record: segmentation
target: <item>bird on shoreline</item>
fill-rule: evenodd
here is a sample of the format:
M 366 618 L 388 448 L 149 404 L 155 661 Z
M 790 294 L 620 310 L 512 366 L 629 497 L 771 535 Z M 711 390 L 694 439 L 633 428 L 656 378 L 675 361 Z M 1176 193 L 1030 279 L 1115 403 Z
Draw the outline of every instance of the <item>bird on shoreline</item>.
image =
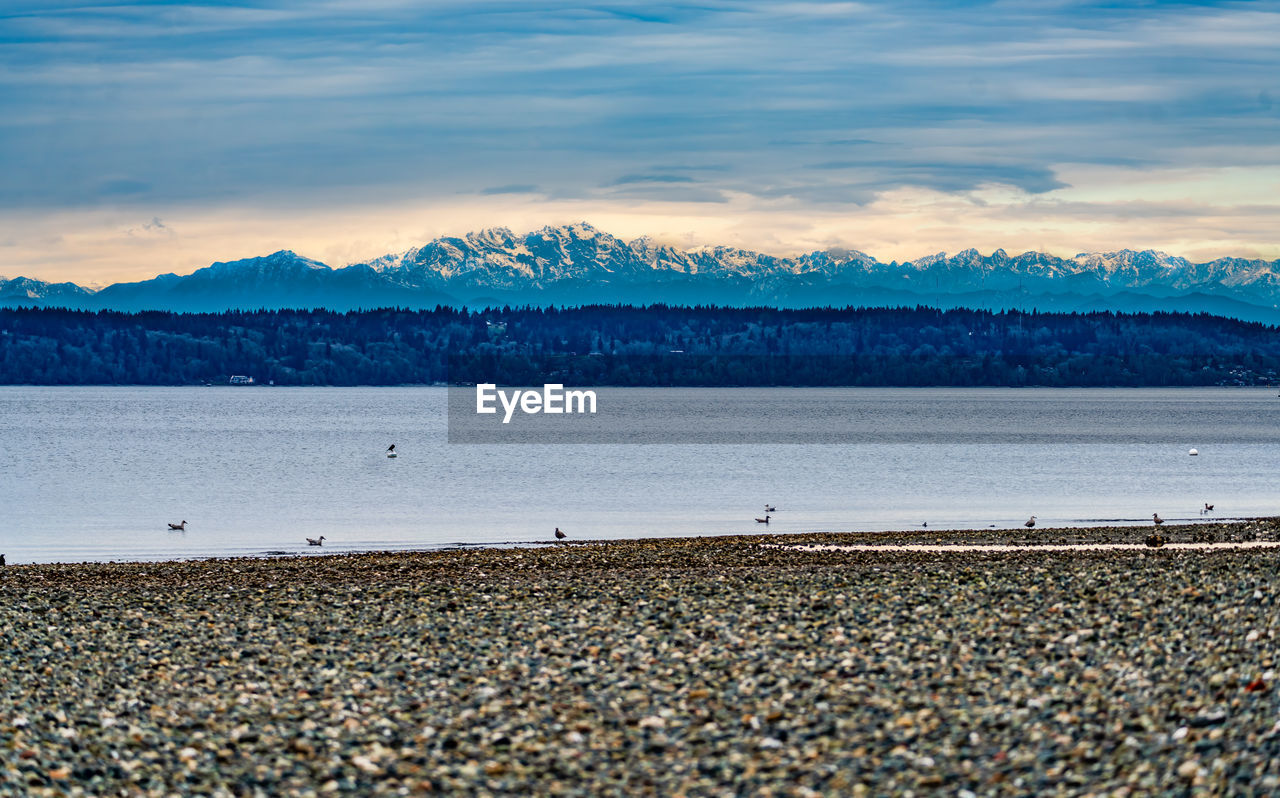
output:
M 5 556 L 4 554 L 0 554 L 0 567 L 6 566 Z
M 187 521 L 183 520 L 180 524 L 168 523 L 169 530 L 174 531 L 185 531 L 185 526 L 187 525 Z
M 765 518 L 757 518 L 754 520 L 758 523 L 769 524 L 770 515 L 766 514 Z
M 1029 520 L 1024 523 L 1024 527 L 1029 528 L 1033 528 L 1036 524 L 1036 516 L 1032 515 Z
M 322 534 L 318 539 L 306 538 L 308 545 L 313 546 L 322 546 L 323 541 L 326 539 Z
M 554 533 L 557 540 L 562 540 L 567 537 L 566 533 L 560 530 L 560 528 L 556 527 Z
M 1162 525 L 1164 523 L 1164 519 L 1160 518 L 1157 513 L 1153 513 L 1153 521 L 1156 526 Z

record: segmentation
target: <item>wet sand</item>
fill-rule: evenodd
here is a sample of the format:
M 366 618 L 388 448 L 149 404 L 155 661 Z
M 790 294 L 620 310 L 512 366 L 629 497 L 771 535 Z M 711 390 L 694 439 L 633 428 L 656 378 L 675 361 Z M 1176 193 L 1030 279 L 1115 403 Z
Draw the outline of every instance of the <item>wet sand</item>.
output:
M 1058 551 L 1045 545 L 1136 544 L 1150 529 L 1102 528 L 1087 530 L 1006 530 L 684 539 L 548 546 L 544 548 L 162 563 L 9 566 L 0 571 L 0 795 L 266 795 L 447 793 L 580 795 L 1121 794 L 1270 794 L 1280 790 L 1280 702 L 1275 688 L 1280 550 L 1266 548 Z M 1280 522 L 1265 520 L 1163 529 L 1172 544 L 1280 541 Z M 999 550 L 795 549 L 796 545 L 1022 546 Z

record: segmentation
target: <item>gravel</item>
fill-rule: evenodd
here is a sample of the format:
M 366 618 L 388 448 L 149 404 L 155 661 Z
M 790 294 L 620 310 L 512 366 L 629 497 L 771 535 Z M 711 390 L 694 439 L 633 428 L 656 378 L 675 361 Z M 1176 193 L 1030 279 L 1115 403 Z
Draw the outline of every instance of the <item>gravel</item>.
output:
M 159 563 L 11 566 L 0 569 L 0 795 L 393 795 L 432 791 L 476 795 L 1022 795 L 1273 794 L 1280 791 L 1280 702 L 1276 689 L 1278 550 L 1093 552 L 852 552 L 782 549 L 776 543 L 1129 542 L 1146 529 L 1097 529 L 743 537 L 562 544 L 541 548 Z M 1164 528 L 1169 539 L 1277 540 L 1280 522 L 1265 520 Z

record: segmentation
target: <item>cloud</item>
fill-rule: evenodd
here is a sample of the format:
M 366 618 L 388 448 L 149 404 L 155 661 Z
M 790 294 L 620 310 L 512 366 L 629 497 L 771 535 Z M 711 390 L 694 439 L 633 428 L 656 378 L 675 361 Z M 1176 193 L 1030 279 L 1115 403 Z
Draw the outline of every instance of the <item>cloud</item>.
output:
M 858 215 L 905 191 L 966 202 L 995 186 L 1039 198 L 1102 184 L 1105 168 L 1123 167 L 1126 174 L 1252 169 L 1275 163 L 1280 135 L 1280 14 L 1271 3 L 896 2 L 831 3 L 748 0 L 531 6 L 515 0 L 443 0 L 439 3 L 266 0 L 256 4 L 158 2 L 132 5 L 19 2 L 6 15 L 6 46 L 0 49 L 0 91 L 7 111 L 0 121 L 0 223 L 36 215 L 121 213 L 179 218 L 170 209 L 268 209 L 281 220 L 375 206 L 434 207 L 459 196 L 581 203 L 613 218 L 621 207 L 696 205 L 708 232 L 727 229 L 709 219 L 738 207 L 731 198 L 823 216 Z M 1141 201 L 1163 203 L 1158 184 L 1139 180 L 1152 194 Z M 1226 192 L 1210 210 L 1242 206 Z M 806 240 L 790 220 L 773 229 Z
M 515 194 L 532 194 L 538 191 L 537 186 L 530 184 L 510 184 L 506 185 L 487 187 L 480 190 L 479 194 L 486 195 Z
M 727 199 L 724 192 L 719 189 L 687 185 L 663 183 L 636 183 L 621 186 L 608 195 L 608 199 L 601 197 L 594 198 L 595 202 L 606 203 L 610 200 L 646 200 L 664 204 L 695 203 L 726 203 Z
M 161 240 L 171 240 L 176 236 L 176 232 L 158 217 L 154 215 L 150 220 L 138 225 L 130 226 L 124 230 L 124 234 L 132 245 L 142 242 Z
M 102 197 L 120 197 L 146 194 L 152 185 L 145 181 L 128 178 L 111 178 L 103 181 L 99 184 L 97 194 Z
M 622 176 L 607 184 L 614 186 L 643 183 L 675 184 L 695 182 L 692 178 L 684 175 L 666 174 L 631 174 Z
M 873 160 L 830 161 L 806 165 L 803 168 L 829 172 L 852 170 L 874 173 L 877 168 L 892 163 L 897 179 L 893 184 L 883 181 L 877 182 L 882 188 L 912 185 L 944 191 L 965 192 L 985 183 L 999 183 L 1017 187 L 1030 193 L 1039 194 L 1066 187 L 1065 183 L 1058 179 L 1051 168 L 1041 166 L 1011 165 L 994 163 L 958 164 L 942 162 L 920 162 Z M 853 181 L 850 187 L 863 185 Z
M 962 194 L 909 186 L 877 192 L 856 208 L 801 196 L 720 192 L 712 203 L 699 196 L 674 197 L 653 185 L 637 187 L 653 194 L 559 199 L 544 195 L 534 204 L 519 194 L 453 196 L 430 202 L 379 201 L 336 207 L 195 204 L 172 208 L 161 224 L 183 234 L 164 237 L 138 233 L 145 226 L 123 222 L 122 210 L 72 209 L 52 213 L 30 210 L 0 218 L 0 239 L 17 242 L 6 249 L 0 272 L 46 279 L 107 282 L 148 277 L 164 272 L 187 273 L 210 263 L 289 249 L 334 265 L 363 261 L 420 245 L 438 236 L 457 236 L 488 226 L 506 226 L 517 232 L 584 220 L 625 240 L 650 235 L 685 246 L 724 244 L 784 256 L 831 247 L 861 250 L 884 260 L 907 260 L 934 252 L 975 247 L 984 252 L 1039 250 L 1062 256 L 1124 248 L 1160 250 L 1200 261 L 1222 256 L 1280 258 L 1273 225 L 1280 211 L 1274 192 L 1280 169 L 1126 169 L 1064 164 L 1058 170 L 1071 186 L 1036 195 L 1002 184 L 986 184 Z M 699 186 L 675 186 L 695 193 Z

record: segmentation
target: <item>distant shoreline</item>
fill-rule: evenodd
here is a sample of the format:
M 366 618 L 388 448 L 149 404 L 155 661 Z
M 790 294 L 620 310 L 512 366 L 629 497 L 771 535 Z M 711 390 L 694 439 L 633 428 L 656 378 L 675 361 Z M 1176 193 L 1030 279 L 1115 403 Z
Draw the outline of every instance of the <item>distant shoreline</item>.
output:
M 1064 554 L 1069 546 L 1080 552 L 1095 554 L 1088 546 L 1141 546 L 1143 551 L 1179 552 L 1186 543 L 1193 550 L 1227 551 L 1233 546 L 1252 549 L 1280 545 L 1280 516 L 1252 518 L 1169 519 L 1158 530 L 1170 548 L 1146 549 L 1144 539 L 1158 529 L 1149 521 L 1118 525 L 1068 527 L 1040 525 L 1034 528 L 968 529 L 929 528 L 878 532 L 812 532 L 619 539 L 531 540 L 467 544 L 445 543 L 421 547 L 356 550 L 327 550 L 323 548 L 230 556 L 197 556 L 168 559 L 132 559 L 23 563 L 10 561 L 8 568 L 67 568 L 118 565 L 164 565 L 305 561 L 320 559 L 438 556 L 487 551 L 528 551 L 580 547 L 678 546 L 695 542 L 710 546 L 763 546 L 790 551 L 843 551 L 868 554 L 975 553 L 974 549 L 995 548 L 982 553 L 1001 554 L 1031 553 Z M 1127 551 L 1104 551 L 1123 556 Z
M 492 383 L 529 385 L 560 382 L 581 387 L 947 386 L 1070 387 L 1272 386 L 1280 381 L 1280 340 L 1274 326 L 1197 313 L 1060 313 L 904 307 L 859 307 L 798 309 L 651 305 L 639 307 L 618 305 L 559 308 L 506 307 L 485 310 L 271 311 L 202 314 L 101 312 L 0 308 L 0 380 L 12 384 L 57 385 L 85 384 L 180 385 L 218 384 L 251 377 L 257 384 L 329 386 Z

